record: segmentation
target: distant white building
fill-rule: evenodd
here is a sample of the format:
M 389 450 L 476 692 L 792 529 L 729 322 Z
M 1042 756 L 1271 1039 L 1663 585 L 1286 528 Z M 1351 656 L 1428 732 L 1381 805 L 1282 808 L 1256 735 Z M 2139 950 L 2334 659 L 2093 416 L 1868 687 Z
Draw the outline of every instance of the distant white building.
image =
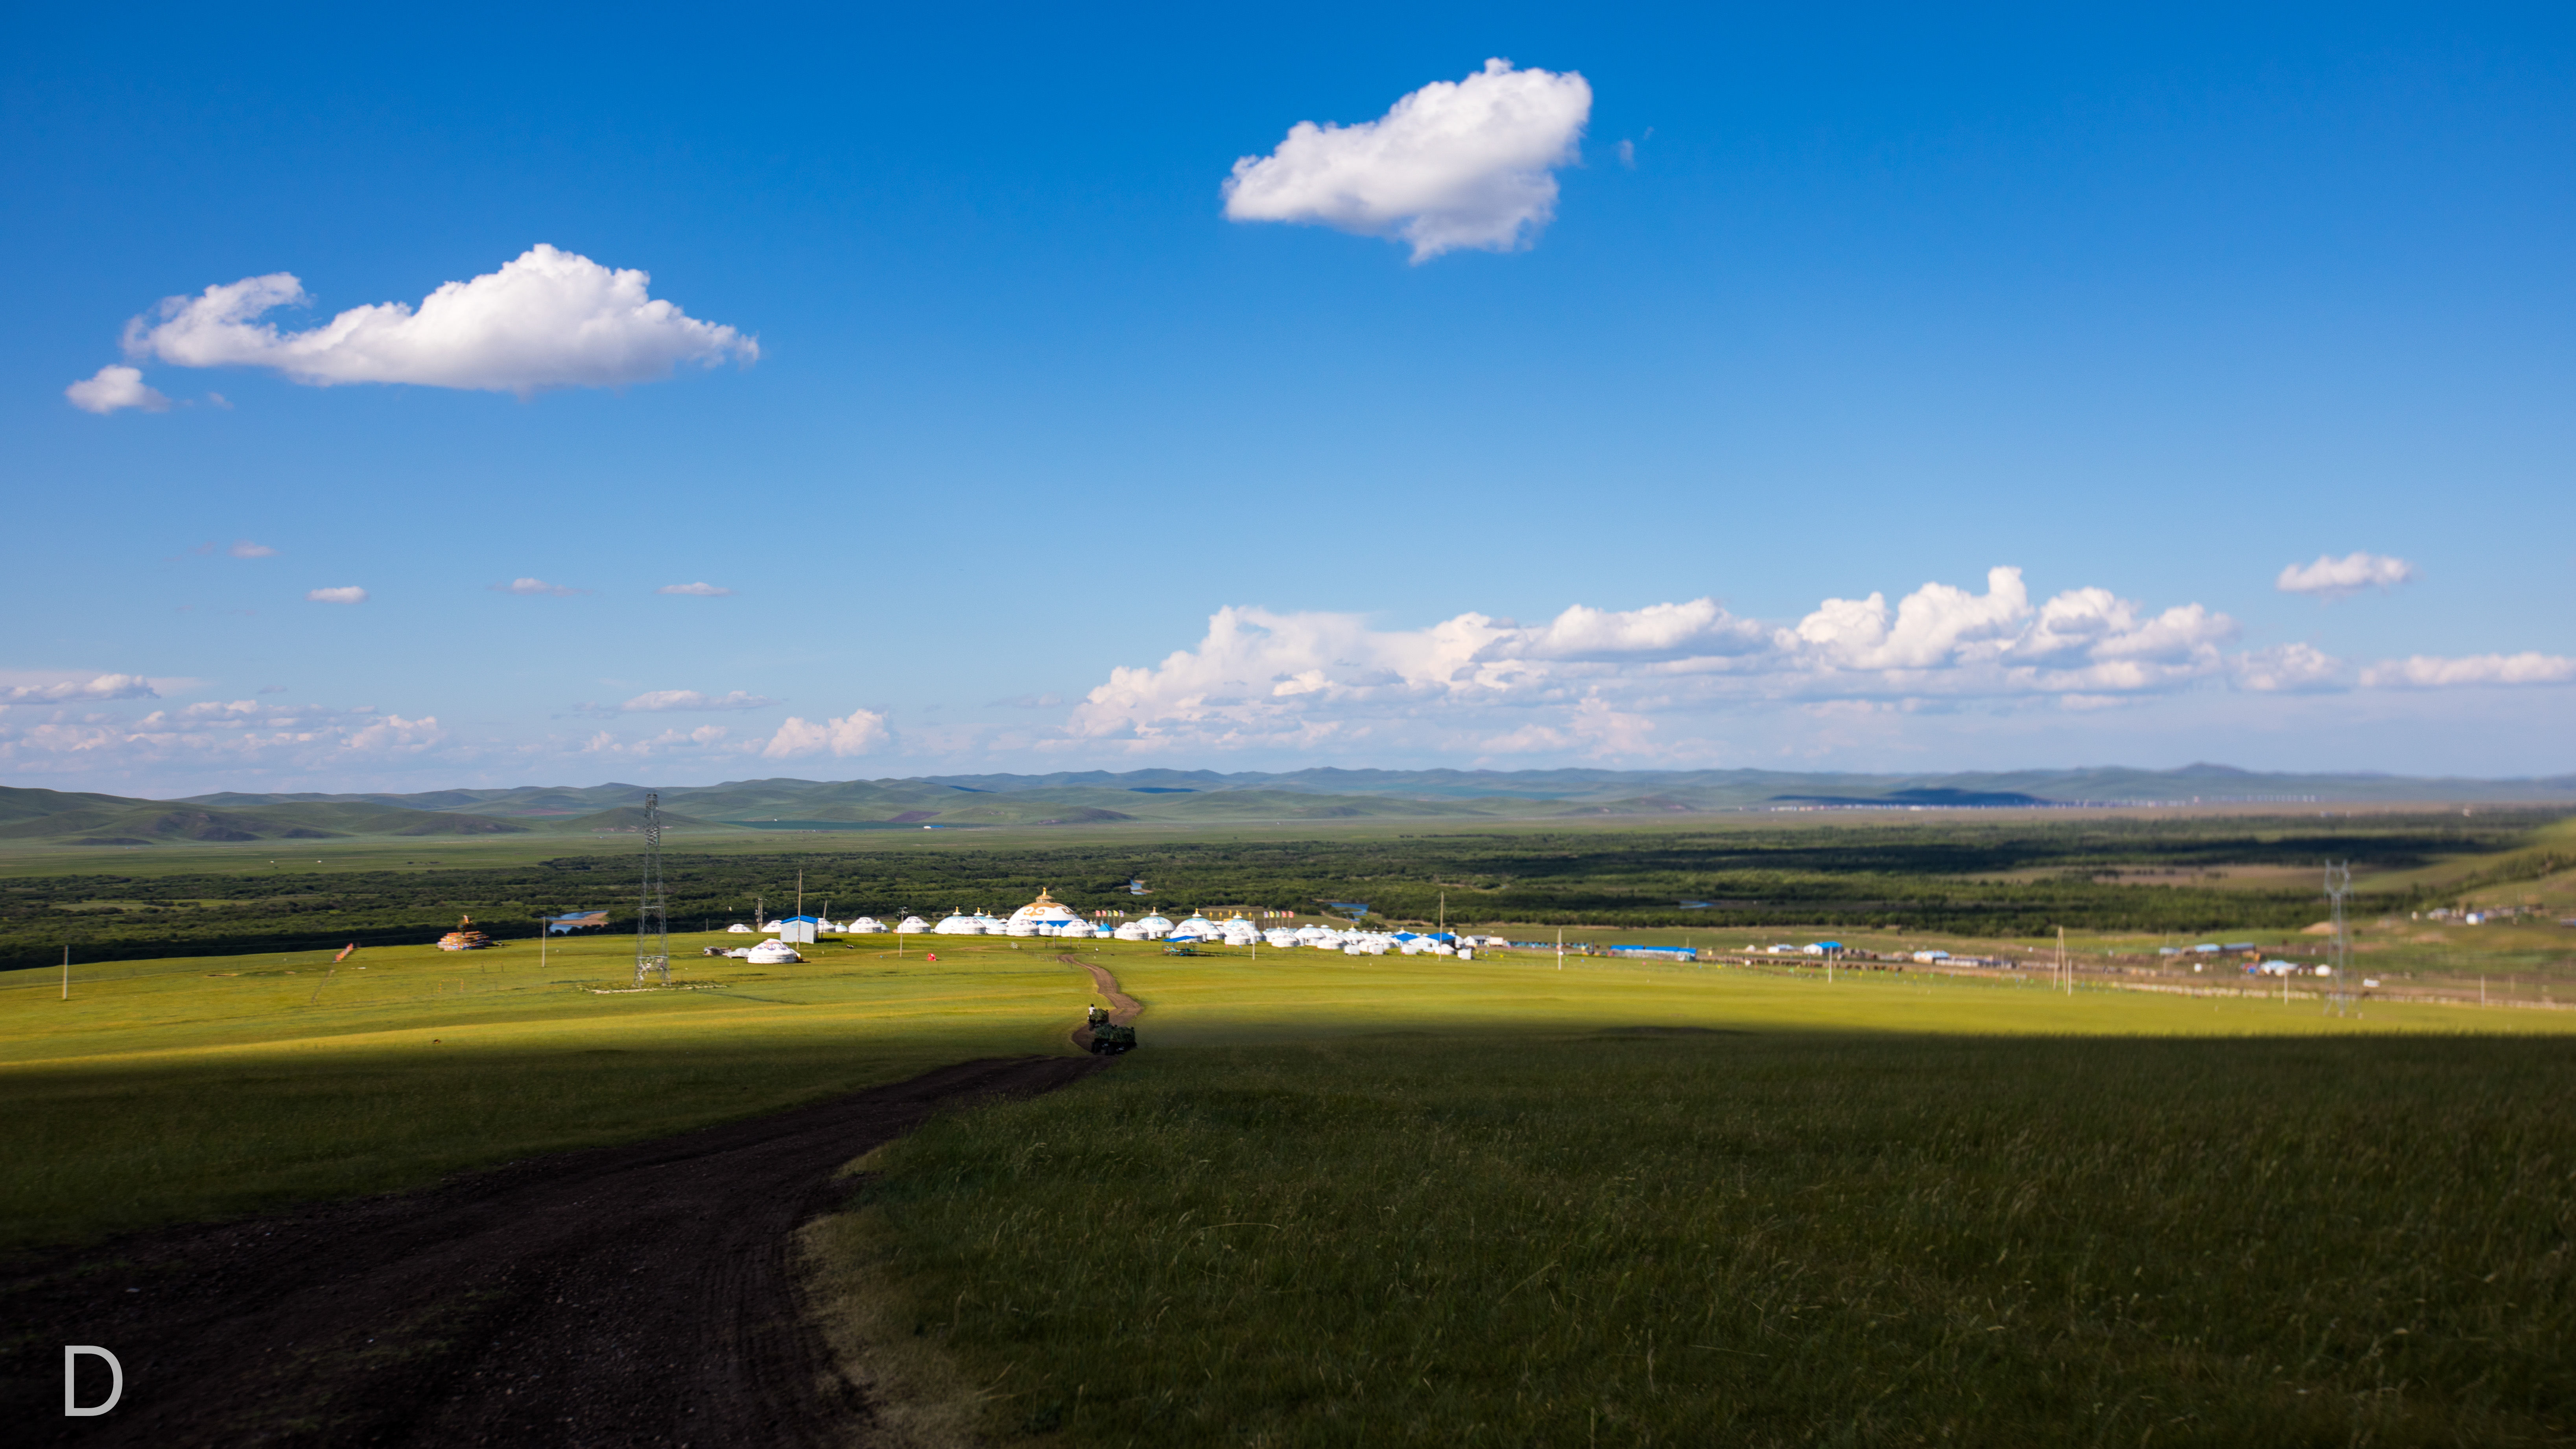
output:
M 795 916 L 770 922 L 764 929 L 775 933 L 780 942 L 791 943 L 812 944 L 816 941 L 821 923 L 818 918 L 809 916 Z

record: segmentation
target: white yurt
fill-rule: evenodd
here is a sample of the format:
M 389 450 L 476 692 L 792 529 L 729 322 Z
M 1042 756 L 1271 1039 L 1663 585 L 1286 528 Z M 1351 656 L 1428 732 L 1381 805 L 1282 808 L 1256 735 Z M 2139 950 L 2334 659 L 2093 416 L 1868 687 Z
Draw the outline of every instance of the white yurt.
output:
M 800 962 L 803 958 L 789 945 L 782 941 L 773 940 L 764 942 L 748 950 L 745 959 L 755 964 L 778 964 Z
M 750 934 L 754 933 L 753 928 L 749 925 L 737 922 L 729 925 L 726 929 L 728 933 Z
M 948 935 L 966 935 L 981 934 L 980 924 L 975 919 L 958 910 L 940 921 L 933 929 L 933 934 Z
M 1193 915 L 1172 928 L 1174 936 L 1185 935 L 1205 938 L 1214 936 L 1219 932 L 1216 924 L 1201 915 Z
M 1130 920 L 1119 924 L 1112 933 L 1115 939 L 1122 941 L 1142 941 L 1148 939 L 1147 931 L 1142 922 Z
M 1091 939 L 1101 934 L 1092 924 L 1077 919 L 1061 927 L 1057 934 L 1065 938 L 1074 939 Z
M 1044 889 L 1034 901 L 1014 911 L 1008 923 L 1010 935 L 1034 934 L 1034 931 L 1024 932 L 1018 929 L 1024 923 L 1032 927 L 1043 925 L 1060 927 L 1079 918 L 1073 910 L 1053 900 L 1050 894 Z
M 1174 922 L 1158 914 L 1143 916 L 1131 923 L 1141 931 L 1140 939 L 1151 940 L 1162 939 L 1174 931 Z
M 1285 949 L 1301 944 L 1295 933 L 1284 928 L 1273 928 L 1263 933 L 1264 942 L 1276 948 Z
M 1220 931 L 1225 944 L 1232 946 L 1250 946 L 1260 939 L 1260 932 L 1251 922 L 1240 917 L 1236 917 L 1224 923 Z
M 917 915 L 904 917 L 895 929 L 899 934 L 924 933 L 930 930 L 930 924 Z
M 884 933 L 887 928 L 872 917 L 861 916 L 847 924 L 844 934 L 867 934 Z

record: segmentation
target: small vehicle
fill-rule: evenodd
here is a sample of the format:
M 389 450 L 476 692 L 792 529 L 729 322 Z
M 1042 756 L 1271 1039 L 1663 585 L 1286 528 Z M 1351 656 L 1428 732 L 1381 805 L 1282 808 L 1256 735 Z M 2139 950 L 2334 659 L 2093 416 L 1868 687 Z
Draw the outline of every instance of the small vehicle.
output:
M 1132 1050 L 1137 1046 L 1137 1035 L 1134 1028 L 1111 1023 L 1108 1012 L 1094 1005 L 1089 1011 L 1088 1027 L 1090 1036 L 1089 1051 L 1097 1055 L 1116 1055 Z

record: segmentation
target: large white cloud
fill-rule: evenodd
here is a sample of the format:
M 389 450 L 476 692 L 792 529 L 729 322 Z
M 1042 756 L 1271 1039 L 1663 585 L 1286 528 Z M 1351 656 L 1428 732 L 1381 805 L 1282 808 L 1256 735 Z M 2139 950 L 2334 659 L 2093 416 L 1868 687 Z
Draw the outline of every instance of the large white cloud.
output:
M 2576 659 L 2534 652 L 2524 652 L 2511 655 L 2491 654 L 2461 657 L 2415 656 L 2372 666 L 2362 671 L 2361 682 L 2369 687 L 2434 688 L 2489 685 L 2557 684 L 2576 681 Z
M 1401 98 L 1382 119 L 1348 126 L 1299 122 L 1270 156 L 1239 158 L 1222 190 L 1229 220 L 1316 223 L 1366 235 L 1399 236 L 1412 244 L 1415 263 L 1460 248 L 1508 250 L 1528 243 L 1552 218 L 1559 191 L 1553 169 L 1573 162 L 1593 97 L 1580 74 L 1513 69 L 1507 60 L 1489 59 L 1483 70 L 1458 83 L 1436 82 Z
M 90 378 L 75 382 L 66 387 L 65 395 L 74 406 L 96 414 L 105 415 L 121 409 L 134 408 L 157 412 L 170 407 L 170 399 L 143 383 L 139 368 L 111 364 L 101 368 Z
M 1793 625 L 1769 626 L 1733 615 L 1710 598 L 1617 612 L 1578 605 L 1537 626 L 1470 612 L 1417 630 L 1375 630 L 1360 616 L 1229 607 L 1214 614 L 1202 642 L 1149 667 L 1119 667 L 1070 712 L 1067 745 L 1116 744 L 1134 753 L 1172 748 L 1305 747 L 1436 738 L 1447 747 L 1496 754 L 1548 751 L 1626 757 L 1653 752 L 1645 742 L 1655 713 L 1736 702 L 1846 699 L 2114 697 L 2229 681 L 2236 622 L 2194 603 L 2153 611 L 2099 588 L 2072 589 L 2034 605 L 2018 568 L 1996 568 L 1981 593 L 1932 582 L 1901 598 L 1828 599 Z M 2266 680 L 2305 679 L 2311 662 L 2285 657 L 2263 662 Z
M 613 269 L 542 243 L 490 274 L 443 285 L 414 307 L 395 301 L 353 308 L 310 330 L 286 333 L 261 318 L 274 309 L 311 301 L 297 277 L 282 272 L 209 287 L 198 296 L 166 298 L 151 319 L 135 318 L 125 338 L 128 354 L 193 367 L 242 365 L 273 368 L 300 382 L 318 385 L 374 382 L 513 392 L 523 397 L 552 387 L 625 385 L 667 377 L 677 364 L 756 360 L 758 343 L 734 328 L 690 318 L 671 302 L 649 297 L 647 272 Z
M 790 716 L 760 751 L 765 758 L 783 759 L 827 753 L 838 758 L 868 753 L 887 742 L 891 736 L 882 714 L 862 709 L 852 711 L 848 716 L 815 722 Z
M 2286 566 L 2276 578 L 2275 587 L 2282 592 L 2304 594 L 2330 599 L 2344 597 L 2370 588 L 2389 589 L 2408 582 L 2418 576 L 2415 567 L 2404 559 L 2358 551 L 2341 558 L 2322 556 L 2310 564 Z

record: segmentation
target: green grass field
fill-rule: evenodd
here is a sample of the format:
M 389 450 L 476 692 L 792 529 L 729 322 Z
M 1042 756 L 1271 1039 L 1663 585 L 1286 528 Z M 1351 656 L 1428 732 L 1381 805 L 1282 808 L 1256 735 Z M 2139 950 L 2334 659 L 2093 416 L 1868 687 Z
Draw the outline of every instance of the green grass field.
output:
M 939 955 L 818 947 L 806 965 L 765 968 L 678 953 L 732 937 L 674 937 L 674 979 L 706 989 L 596 995 L 588 988 L 632 985 L 631 939 L 553 944 L 541 970 L 534 942 L 468 954 L 417 947 L 366 950 L 332 973 L 329 953 L 125 963 L 76 974 L 69 1002 L 43 973 L 16 973 L 0 998 L 0 1222 L 0 1248 L 79 1240 L 157 1223 L 226 1216 L 291 1201 L 415 1187 L 449 1172 L 543 1152 L 669 1133 L 904 1077 L 968 1057 L 1059 1051 L 1088 997 L 1089 981 L 1043 953 L 994 947 Z
M 813 1234 L 841 1341 L 954 1436 L 1061 1435 L 1065 1443 L 2550 1443 L 2576 1425 L 2576 1379 L 2561 1349 L 2576 1317 L 2568 1244 L 2576 1229 L 2576 1128 L 2556 1106 L 2576 1083 L 2565 1015 L 2414 1008 L 2337 1020 L 2307 1001 L 2213 1000 L 1859 975 L 1826 982 L 1725 970 L 1520 961 L 1244 966 L 1143 958 L 1112 967 L 1145 1002 L 1144 1049 L 1110 1075 L 1050 1098 L 948 1120 L 873 1156 L 865 1205 Z
M 1473 961 L 1243 951 L 1179 959 L 1142 944 L 1088 950 L 1147 1004 L 1141 1053 L 1050 1099 L 953 1116 L 876 1156 L 864 1205 L 808 1233 L 831 1332 L 922 1428 L 1080 1443 L 1565 1442 L 2547 1442 L 2570 1431 L 2568 1243 L 2576 1234 L 2569 1013 L 2381 1006 L 2334 1018 L 2310 999 L 2200 998 L 1877 973 L 1783 973 L 1512 954 Z M 1046 941 L 870 939 L 779 968 L 679 955 L 680 990 L 626 993 L 632 946 L 617 938 L 451 956 L 423 947 L 366 950 L 334 973 L 324 953 L 120 963 L 76 973 L 68 1003 L 49 976 L 18 972 L 0 996 L 0 1223 L 12 1248 L 405 1186 L 536 1152 L 652 1136 L 885 1081 L 973 1055 L 1061 1051 L 1090 989 Z

